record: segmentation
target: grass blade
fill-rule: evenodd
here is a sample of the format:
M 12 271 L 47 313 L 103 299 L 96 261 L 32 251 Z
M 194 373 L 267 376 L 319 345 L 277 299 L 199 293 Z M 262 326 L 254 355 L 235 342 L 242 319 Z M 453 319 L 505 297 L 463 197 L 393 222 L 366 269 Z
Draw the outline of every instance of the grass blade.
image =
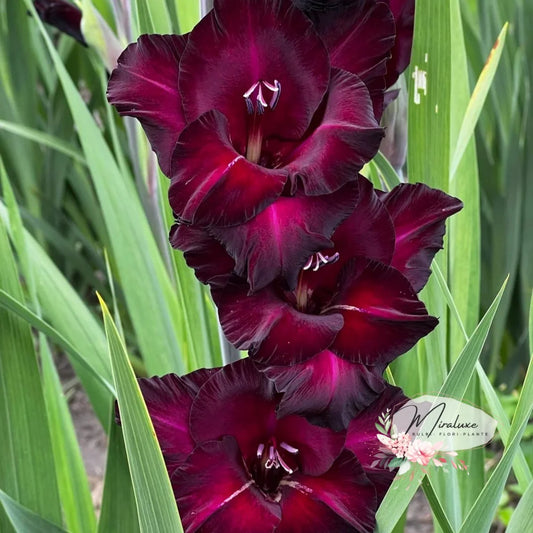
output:
M 519 449 L 521 439 L 533 410 L 533 296 L 530 302 L 530 362 L 510 429 L 509 442 L 502 457 L 465 520 L 459 533 L 468 533 L 474 529 L 488 530 L 500 500 L 515 455 Z
M 43 387 L 50 426 L 59 491 L 66 525 L 70 533 L 94 533 L 96 526 L 96 519 L 87 477 L 72 420 L 52 356 L 45 338 L 42 334 L 40 339 Z
M 4 492 L 0 489 L 0 500 L 12 524 L 19 533 L 67 533 L 65 530 L 46 520 L 20 504 L 11 498 Z
M 532 482 L 521 498 L 512 516 L 506 531 L 506 533 L 524 533 L 533 523 L 533 482 Z
M 0 399 L 0 450 L 5 454 L 0 464 L 0 486 L 12 497 L 21 504 L 48 520 L 57 524 L 62 524 L 58 490 L 56 482 L 52 448 L 38 366 L 30 328 L 25 322 L 4 310 L 0 310 Z M 0 256 L 2 260 L 2 267 L 0 271 L 0 288 L 20 299 L 23 297 L 15 262 L 9 243 L 5 226 L 0 220 Z M 3 525 L 0 516 L 0 531 Z
M 112 377 L 110 368 L 94 368 L 93 362 L 86 360 L 84 356 L 78 352 L 78 350 L 54 328 L 25 306 L 0 288 L 0 306 L 5 309 L 13 313 L 44 334 L 52 341 L 65 350 L 70 354 L 89 372 L 104 386 L 113 394 L 114 390 L 112 383 Z
M 100 299 L 104 318 L 105 329 L 108 341 L 118 403 L 124 435 L 125 446 L 139 515 L 140 529 L 141 533 L 174 533 L 182 531 L 175 500 L 163 459 L 152 424 L 124 346 L 105 303 Z
M 6 131 L 38 143 L 43 146 L 46 146 L 55 150 L 84 165 L 86 165 L 86 161 L 82 154 L 76 149 L 62 140 L 54 136 L 25 126 L 2 120 L 0 120 L 0 130 Z
M 422 479 L 422 487 L 429 503 L 433 513 L 442 529 L 443 533 L 454 533 L 454 529 L 450 523 L 448 518 L 431 483 L 430 479 L 427 476 Z
M 98 526 L 98 533 L 116 533 L 120 531 L 127 533 L 139 533 L 139 522 L 137 510 L 123 437 L 122 428 L 115 422 L 114 409 L 110 422 L 108 451 L 102 505 L 100 519 Z
M 453 178 L 470 140 L 472 136 L 486 99 L 500 61 L 508 28 L 508 22 L 503 27 L 492 49 L 485 65 L 479 77 L 466 110 L 452 158 L 450 176 Z

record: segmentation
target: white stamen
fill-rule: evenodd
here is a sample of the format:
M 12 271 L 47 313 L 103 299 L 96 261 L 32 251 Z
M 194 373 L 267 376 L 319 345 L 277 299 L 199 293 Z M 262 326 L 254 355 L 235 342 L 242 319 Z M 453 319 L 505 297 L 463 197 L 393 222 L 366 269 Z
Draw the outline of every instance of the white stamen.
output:
M 262 444 L 259 444 L 256 454 L 258 459 L 260 459 L 262 457 L 265 446 L 261 443 Z
M 274 85 L 269 83 L 270 82 L 264 81 L 262 82 L 267 88 L 273 92 L 277 92 L 279 89 L 279 83 L 276 79 L 274 82 Z
M 299 450 L 297 448 L 293 447 L 288 444 L 284 442 L 282 442 L 281 444 L 280 442 L 280 447 L 284 449 L 288 452 L 292 454 L 298 454 L 299 452 Z
M 340 256 L 341 255 L 337 252 L 331 256 L 327 256 L 319 252 L 312 255 L 307 262 L 303 268 L 303 270 L 309 270 L 313 265 L 315 266 L 311 269 L 315 272 L 319 270 L 323 266 L 337 262 Z
M 284 461 L 279 453 L 277 453 L 277 458 L 279 463 L 282 467 L 287 473 L 292 474 L 293 472 L 293 471 Z
M 243 96 L 245 99 L 250 97 L 254 90 L 256 89 L 260 82 L 258 81 L 249 88 L 243 95 Z

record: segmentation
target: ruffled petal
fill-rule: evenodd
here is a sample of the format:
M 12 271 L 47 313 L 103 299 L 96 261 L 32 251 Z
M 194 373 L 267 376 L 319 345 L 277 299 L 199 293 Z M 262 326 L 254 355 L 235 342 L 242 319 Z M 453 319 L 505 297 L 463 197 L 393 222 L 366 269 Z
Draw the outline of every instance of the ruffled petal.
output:
M 359 200 L 351 215 L 337 228 L 331 238 L 334 243 L 334 248 L 327 253 L 334 251 L 339 252 L 339 260 L 335 264 L 339 269 L 350 260 L 357 256 L 361 256 L 388 264 L 392 259 L 395 247 L 395 229 L 390 214 L 376 193 L 370 181 L 360 175 L 359 180 Z
M 223 367 L 200 391 L 193 403 L 190 412 L 191 435 L 196 443 L 220 438 L 224 435 L 233 435 L 237 441 L 243 456 L 247 462 L 254 458 L 259 444 L 268 440 L 273 434 L 276 423 L 275 409 L 276 405 L 274 386 L 264 375 L 257 370 L 250 359 L 245 359 Z
M 286 533 L 306 533 L 310 531 L 321 533 L 335 532 L 344 533 L 371 533 L 375 527 L 375 515 L 377 506 L 375 490 L 355 456 L 350 451 L 344 451 L 328 472 L 318 478 L 297 473 L 288 479 L 281 482 L 282 494 L 281 502 L 282 514 L 281 524 L 276 531 Z
M 276 107 L 272 110 L 268 108 L 261 118 L 261 129 L 265 137 L 273 135 L 296 139 L 304 134 L 327 88 L 329 77 L 329 62 L 326 49 L 307 18 L 287 0 L 216 0 L 214 8 L 192 31 L 180 65 L 180 78 L 179 85 L 187 118 L 192 121 L 208 110 L 217 109 L 229 118 L 231 137 L 235 147 L 243 154 L 246 144 L 248 115 L 246 103 L 243 96 L 257 81 L 264 81 L 273 84 L 277 80 L 281 85 L 281 93 Z
M 283 300 L 283 296 L 272 287 L 268 287 L 251 295 L 247 295 L 248 285 L 242 284 L 229 284 L 224 290 L 212 290 L 214 300 L 218 307 L 221 326 L 228 340 L 240 349 L 250 350 L 250 354 L 258 363 L 280 365 L 295 364 L 303 361 L 328 347 L 344 324 L 340 313 L 320 316 L 299 312 L 287 302 Z
M 234 269 L 235 265 L 234 261 L 226 252 L 223 246 L 214 238 L 209 233 L 206 229 L 178 224 L 174 224 L 171 229 L 170 234 L 170 242 L 173 247 L 183 251 L 185 260 L 188 266 L 193 268 L 198 279 L 203 283 L 215 287 L 222 287 L 227 284 Z
M 167 468 L 170 473 L 185 460 L 194 447 L 194 442 L 190 434 L 189 423 L 189 413 L 192 402 L 201 385 L 207 381 L 217 370 L 202 369 L 182 378 L 174 374 L 139 380 L 139 384 L 163 454 Z
M 278 419 L 275 434 L 278 443 L 286 443 L 298 450 L 297 456 L 299 465 L 299 471 L 306 475 L 315 476 L 322 475 L 329 470 L 343 449 L 345 440 L 345 432 L 336 432 L 329 428 L 320 427 L 312 424 L 302 417 L 294 415 L 281 418 L 278 413 Z
M 414 26 L 415 0 L 389 0 L 392 13 L 394 17 L 396 28 L 396 38 L 392 52 L 392 56 L 387 65 L 386 87 L 389 87 L 395 83 L 398 77 L 407 67 L 410 61 Z
M 396 468 L 392 471 L 374 466 L 381 444 L 377 437 L 377 431 L 375 426 L 379 416 L 385 413 L 390 408 L 391 414 L 408 400 L 400 388 L 387 385 L 379 398 L 354 418 L 348 428 L 346 447 L 356 455 L 367 475 L 376 487 L 379 505 L 396 474 Z
M 117 67 L 110 77 L 107 94 L 109 102 L 115 106 L 120 114 L 131 116 L 139 119 L 158 158 L 162 171 L 168 176 L 170 172 L 171 157 L 179 135 L 186 123 L 184 118 L 180 95 L 178 90 L 179 62 L 187 40 L 187 35 L 141 35 L 137 42 L 129 45 L 119 58 Z
M 433 189 L 423 184 L 401 184 L 380 197 L 389 212 L 394 224 L 396 239 L 392 265 L 402 273 L 410 282 L 416 292 L 420 291 L 426 283 L 431 272 L 429 268 L 434 256 L 442 248 L 446 219 L 461 209 L 463 205 L 461 201 L 437 189 Z
M 367 87 L 362 80 L 353 74 L 333 68 L 329 90 L 322 110 L 318 113 L 311 127 L 309 136 L 290 153 L 285 156 L 285 168 L 290 172 L 294 187 L 299 182 L 307 195 L 321 195 L 331 193 L 350 181 L 356 181 L 359 171 L 376 153 L 384 134 L 383 130 L 376 121 Z
M 295 287 L 299 273 L 312 254 L 333 245 L 329 238 L 336 226 L 353 211 L 358 191 L 357 183 L 347 185 L 338 191 L 329 195 L 309 197 L 300 194 L 294 197 L 281 197 L 246 224 L 228 228 L 212 228 L 211 232 L 225 247 L 236 262 L 235 270 L 238 275 L 247 278 L 252 291 L 260 290 L 278 278 L 283 278 L 291 289 Z
M 345 267 L 340 291 L 327 312 L 341 313 L 344 318 L 344 326 L 329 349 L 351 361 L 372 365 L 388 363 L 411 348 L 421 338 L 434 329 L 438 322 L 436 318 L 428 315 L 424 304 L 420 301 L 406 278 L 395 269 L 374 261 L 359 259 L 352 262 Z
M 206 442 L 197 447 L 189 457 L 185 465 L 175 471 L 172 477 L 172 484 L 184 528 L 186 533 L 201 531 L 205 533 L 216 533 L 222 531 L 244 531 L 252 533 L 268 533 L 273 532 L 280 520 L 280 509 L 279 505 L 267 499 L 254 483 L 244 463 L 237 443 L 233 437 L 227 436 L 221 440 Z
M 377 398 L 386 385 L 378 373 L 360 364 L 351 363 L 326 350 L 303 363 L 290 366 L 269 366 L 261 369 L 275 384 L 277 390 L 283 395 L 277 411 L 279 417 L 295 414 L 305 416 L 311 423 L 332 428 L 337 431 L 346 429 L 355 415 Z
M 228 120 L 219 111 L 211 111 L 206 113 L 185 128 L 179 138 L 172 160 L 172 180 L 169 192 L 170 205 L 180 220 L 191 224 L 203 226 L 218 225 L 224 226 L 243 223 L 254 216 L 277 198 L 281 193 L 287 179 L 287 172 L 283 170 L 272 170 L 257 165 L 249 161 L 235 151 L 229 140 Z
M 385 76 L 388 70 L 388 63 L 395 41 L 395 35 L 396 29 L 393 15 L 386 3 L 373 0 L 349 1 L 332 3 L 328 6 L 317 6 L 308 11 L 320 36 L 324 41 L 329 52 L 332 66 L 351 72 L 359 76 L 369 88 L 372 98 L 377 117 L 380 118 L 383 105 L 383 94 L 385 87 Z
M 35 8 L 41 19 L 44 22 L 57 28 L 61 31 L 72 37 L 85 46 L 87 45 L 81 30 L 82 11 L 78 7 L 71 3 L 63 0 L 34 0 L 33 3 Z

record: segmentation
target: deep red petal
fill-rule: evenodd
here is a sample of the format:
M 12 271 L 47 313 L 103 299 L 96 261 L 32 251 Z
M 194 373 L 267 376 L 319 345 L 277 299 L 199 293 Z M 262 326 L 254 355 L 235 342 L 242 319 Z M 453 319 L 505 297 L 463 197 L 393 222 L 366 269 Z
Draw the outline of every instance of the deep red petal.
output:
M 247 133 L 246 127 L 249 117 L 243 95 L 252 85 L 261 80 L 273 84 L 276 79 L 281 85 L 281 95 L 275 110 L 267 109 L 261 120 L 261 129 L 265 137 L 273 134 L 289 138 L 298 138 L 304 133 L 327 88 L 329 76 L 329 61 L 324 45 L 314 30 L 310 21 L 288 0 L 216 0 L 214 9 L 192 31 L 180 65 L 180 91 L 183 96 L 186 115 L 191 121 L 210 109 L 218 109 L 230 119 L 231 138 L 238 150 L 244 153 Z
M 216 239 L 212 237 L 206 229 L 176 224 L 172 226 L 170 233 L 170 242 L 173 247 L 182 250 L 188 266 L 194 269 L 197 277 L 201 282 L 212 286 L 221 287 L 225 286 L 229 280 L 235 264 L 232 258 L 227 254 L 225 250 Z
M 185 125 L 185 120 L 178 88 L 179 62 L 187 40 L 187 35 L 141 35 L 136 43 L 130 44 L 118 59 L 118 65 L 110 77 L 107 94 L 109 102 L 115 106 L 120 114 L 131 116 L 139 119 L 157 156 L 162 170 L 168 176 L 170 172 L 171 156 L 179 135 Z
M 197 447 L 189 457 L 185 465 L 176 470 L 172 478 L 172 484 L 184 528 L 186 533 L 201 531 L 205 533 L 244 531 L 252 533 L 268 533 L 274 531 L 280 519 L 280 506 L 268 500 L 256 486 L 246 469 L 237 442 L 231 437 L 226 437 L 221 440 L 206 442 Z
M 346 448 L 350 450 L 356 455 L 367 475 L 376 487 L 379 505 L 396 474 L 396 469 L 392 471 L 372 465 L 377 459 L 381 444 L 377 437 L 377 430 L 375 426 L 379 416 L 385 413 L 387 409 L 391 409 L 391 415 L 399 407 L 408 400 L 401 389 L 388 385 L 378 399 L 357 415 L 350 424 L 346 441 Z
M 294 414 L 306 416 L 312 423 L 329 427 L 338 431 L 346 428 L 356 414 L 373 401 L 383 389 L 385 385 L 382 378 L 364 365 L 351 363 L 327 350 L 300 364 L 289 366 L 270 366 L 263 369 L 264 373 L 274 382 L 277 390 L 284 394 L 278 408 L 278 417 Z
M 394 18 L 396 26 L 396 38 L 394 46 L 392 50 L 392 57 L 387 66 L 386 86 L 389 87 L 396 81 L 398 77 L 407 67 L 410 61 L 414 26 L 415 0 L 390 0 L 390 5 Z
M 63 0 L 34 0 L 33 4 L 42 21 L 57 28 L 61 31 L 71 36 L 85 46 L 87 45 L 81 30 L 82 11 L 78 7 L 71 3 Z
M 347 182 L 356 180 L 358 171 L 376 154 L 384 134 L 375 119 L 367 87 L 361 79 L 349 72 L 332 69 L 332 76 L 324 110 L 315 118 L 309 136 L 290 153 L 286 157 L 285 167 L 291 174 L 291 178 L 295 184 L 300 182 L 307 195 L 322 195 L 335 191 Z
M 380 197 L 389 212 L 394 224 L 396 236 L 396 241 L 392 265 L 402 273 L 411 283 L 417 293 L 424 287 L 431 272 L 429 267 L 435 254 L 443 245 L 443 237 L 445 233 L 445 222 L 447 218 L 460 210 L 463 205 L 461 201 L 437 189 L 433 189 L 423 184 L 401 184 Z
M 225 435 L 231 435 L 236 438 L 244 458 L 248 461 L 255 457 L 258 445 L 267 441 L 274 433 L 276 422 L 275 407 L 276 409 L 275 391 L 272 383 L 261 373 L 257 371 L 251 360 L 245 359 L 224 367 L 204 385 L 193 402 L 190 413 L 191 435 L 196 443 L 219 438 Z
M 252 163 L 236 152 L 230 142 L 227 118 L 217 111 L 211 111 L 206 113 L 185 128 L 179 138 L 172 160 L 172 180 L 169 192 L 170 205 L 180 219 L 188 223 L 202 226 L 239 224 L 247 221 L 272 202 L 282 193 L 287 177 L 287 172 L 283 170 L 271 170 Z
M 302 417 L 293 415 L 278 419 L 275 434 L 278 443 L 284 442 L 298 449 L 298 460 L 300 467 L 300 472 L 312 476 L 322 475 L 329 470 L 342 451 L 345 440 L 345 432 L 336 432 L 329 428 L 320 427 L 312 424 Z
M 212 294 L 219 311 L 219 316 L 222 328 L 229 341 L 240 349 L 250 350 L 250 354 L 258 363 L 283 365 L 299 363 L 305 360 L 328 347 L 344 324 L 339 313 L 321 316 L 302 313 L 293 308 L 291 304 L 283 300 L 282 294 L 269 287 L 251 295 L 247 294 L 248 286 L 244 284 L 230 284 L 223 290 L 213 290 Z
M 328 275 L 337 278 L 343 266 L 357 255 L 389 264 L 393 256 L 395 244 L 395 232 L 392 220 L 386 208 L 376 193 L 371 183 L 366 178 L 359 176 L 359 200 L 351 215 L 339 225 L 331 238 L 334 244 L 333 248 L 325 252 L 330 255 L 335 252 L 339 252 L 339 260 L 327 268 Z
M 359 76 L 370 89 L 377 118 L 381 116 L 383 97 L 383 92 L 385 88 L 385 76 L 388 70 L 388 63 L 395 41 L 395 35 L 396 29 L 393 15 L 386 3 L 373 0 L 365 0 L 356 2 L 340 2 L 324 11 L 315 11 L 311 14 L 319 34 L 324 41 L 330 54 L 331 65 L 351 72 Z
M 343 273 L 342 287 L 331 306 L 329 312 L 340 313 L 344 316 L 344 326 L 337 336 L 330 349 L 342 357 L 354 362 L 373 365 L 387 363 L 411 348 L 419 339 L 429 333 L 439 323 L 436 318 L 428 315 L 424 304 L 420 301 L 406 278 L 395 269 L 374 261 L 366 260 L 356 260 L 346 266 Z
M 344 451 L 328 472 L 318 478 L 297 473 L 286 480 L 282 480 L 282 497 L 281 501 L 282 515 L 281 523 L 276 531 L 288 533 L 305 533 L 312 531 L 317 533 L 340 532 L 373 532 L 375 525 L 375 515 L 377 506 L 375 490 L 355 456 L 348 451 Z
M 140 379 L 139 384 L 163 454 L 167 468 L 170 473 L 185 460 L 194 447 L 194 442 L 190 434 L 189 423 L 189 413 L 192 402 L 200 386 L 212 376 L 215 370 L 204 370 L 193 373 L 198 375 L 181 378 L 174 374 L 169 374 L 162 377 L 155 377 L 147 379 Z
M 353 211 L 358 191 L 357 183 L 347 185 L 338 191 L 329 195 L 310 197 L 299 195 L 292 197 L 281 197 L 251 220 L 245 224 L 229 228 L 211 229 L 213 235 L 219 239 L 236 262 L 235 270 L 241 277 L 247 277 L 252 291 L 256 291 L 266 286 L 279 277 L 283 278 L 290 288 L 295 288 L 300 271 L 313 253 L 332 246 L 329 238 L 337 225 Z

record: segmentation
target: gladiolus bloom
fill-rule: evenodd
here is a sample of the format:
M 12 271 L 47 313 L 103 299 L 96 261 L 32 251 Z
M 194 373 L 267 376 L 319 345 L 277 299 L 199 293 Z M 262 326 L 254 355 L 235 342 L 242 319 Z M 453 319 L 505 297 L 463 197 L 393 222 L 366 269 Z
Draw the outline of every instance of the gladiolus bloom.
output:
M 280 416 L 276 414 L 280 397 L 269 380 L 257 370 L 249 358 L 219 369 L 198 371 L 181 378 L 174 375 L 140 380 L 140 384 L 167 466 L 186 533 L 223 531 L 278 532 L 371 532 L 374 528 L 378 498 L 377 490 L 366 474 L 366 470 L 377 480 L 380 499 L 385 481 L 371 465 L 368 450 L 359 450 L 365 462 L 358 461 L 357 450 L 366 442 L 368 449 L 373 448 L 375 436 L 368 431 L 367 422 L 378 417 L 383 403 L 381 399 L 363 411 L 360 424 L 354 419 L 349 431 L 361 435 L 350 440 L 351 451 L 345 447 L 346 433 L 312 425 L 306 419 L 296 415 Z M 384 394 L 396 403 L 405 399 L 399 390 L 389 386 Z M 391 476 L 389 471 L 383 473 L 390 485 Z
M 381 25 L 362 17 L 357 27 L 358 46 L 350 72 L 331 63 L 326 46 L 309 18 L 288 0 L 217 0 L 213 10 L 186 36 L 144 35 L 123 53 L 109 83 L 108 98 L 121 114 L 137 117 L 143 125 L 164 172 L 172 181 L 169 193 L 170 203 L 178 219 L 185 223 L 204 227 L 237 225 L 251 219 L 278 199 L 299 192 L 308 196 L 327 195 L 354 181 L 357 171 L 376 153 L 383 134 L 373 114 L 371 97 L 366 83 L 374 79 L 373 63 L 387 56 L 394 41 L 394 24 L 388 7 L 384 5 L 383 17 L 389 22 Z M 375 42 L 380 45 L 376 57 Z M 330 210 L 337 208 L 332 201 Z
M 223 288 L 213 289 L 213 296 L 218 306 L 222 326 L 229 340 L 241 349 L 247 349 L 257 362 L 267 365 L 285 365 L 299 363 L 326 349 L 351 362 L 369 365 L 385 365 L 409 349 L 436 326 L 437 319 L 428 315 L 425 307 L 416 294 L 424 285 L 429 275 L 429 266 L 436 251 L 441 247 L 446 218 L 461 208 L 461 202 L 440 191 L 421 185 L 401 185 L 379 199 L 368 180 L 360 178 L 360 199 L 352 215 L 337 228 L 331 238 L 333 246 L 315 253 L 302 263 L 293 289 L 278 279 L 250 295 L 250 285 L 243 280 L 234 278 Z M 268 274 L 268 247 L 257 249 L 253 267 Z M 237 233 L 245 228 L 229 228 Z

